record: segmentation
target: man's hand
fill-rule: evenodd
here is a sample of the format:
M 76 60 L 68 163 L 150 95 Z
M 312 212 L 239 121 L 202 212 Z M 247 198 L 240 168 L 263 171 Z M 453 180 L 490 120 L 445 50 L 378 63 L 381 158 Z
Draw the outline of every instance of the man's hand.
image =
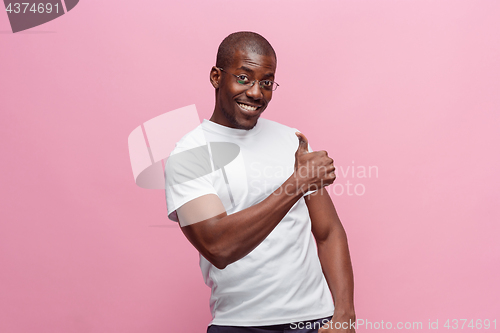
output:
M 326 151 L 322 151 L 308 152 L 308 140 L 301 132 L 295 132 L 299 140 L 299 145 L 295 155 L 295 166 L 294 177 L 296 178 L 298 190 L 300 190 L 304 193 L 310 190 L 313 191 L 329 185 L 333 183 L 336 177 L 334 172 L 335 168 L 333 164 L 333 160 L 328 155 Z
M 338 315 L 334 313 L 334 315 L 329 323 L 325 324 L 323 327 L 318 330 L 318 333 L 355 333 L 355 315 L 349 315 L 345 314 L 341 315 Z

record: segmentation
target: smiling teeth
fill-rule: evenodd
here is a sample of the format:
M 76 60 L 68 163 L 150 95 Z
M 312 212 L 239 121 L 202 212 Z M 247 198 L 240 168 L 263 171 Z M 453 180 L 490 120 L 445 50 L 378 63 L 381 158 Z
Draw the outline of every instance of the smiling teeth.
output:
M 253 111 L 257 110 L 258 107 L 254 106 L 246 105 L 247 104 L 238 103 L 239 106 L 245 110 L 249 111 Z

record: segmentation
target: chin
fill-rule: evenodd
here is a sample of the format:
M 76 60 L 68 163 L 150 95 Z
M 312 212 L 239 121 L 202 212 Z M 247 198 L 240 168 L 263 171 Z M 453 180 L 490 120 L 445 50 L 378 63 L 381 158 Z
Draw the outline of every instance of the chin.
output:
M 250 130 L 254 128 L 256 126 L 259 117 L 256 118 L 258 119 L 253 120 L 253 119 L 249 121 L 245 121 L 241 122 L 242 121 L 236 121 L 236 124 L 237 128 L 246 130 Z
M 222 113 L 226 119 L 232 126 L 233 127 L 239 129 L 249 130 L 253 129 L 256 125 L 259 117 L 260 117 L 260 113 L 256 117 L 252 117 L 251 119 L 246 118 L 238 113 L 238 110 L 235 110 L 236 117 L 232 114 L 228 113 L 226 109 L 221 107 Z M 241 117 L 243 119 L 237 119 Z
M 251 123 L 235 121 L 236 122 L 232 122 L 232 124 L 234 127 L 234 128 L 246 130 L 250 130 L 254 128 L 257 122 L 253 123 Z
M 256 123 L 250 126 L 241 126 L 240 129 L 249 130 L 253 129 L 255 127 Z

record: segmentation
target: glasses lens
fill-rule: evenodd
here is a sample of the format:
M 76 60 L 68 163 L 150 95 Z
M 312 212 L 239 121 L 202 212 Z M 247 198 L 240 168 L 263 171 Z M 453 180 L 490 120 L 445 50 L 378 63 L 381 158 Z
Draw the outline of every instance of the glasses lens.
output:
M 260 83 L 260 87 L 265 90 L 272 91 L 276 90 L 278 85 L 275 82 L 267 80 L 265 81 L 261 81 Z

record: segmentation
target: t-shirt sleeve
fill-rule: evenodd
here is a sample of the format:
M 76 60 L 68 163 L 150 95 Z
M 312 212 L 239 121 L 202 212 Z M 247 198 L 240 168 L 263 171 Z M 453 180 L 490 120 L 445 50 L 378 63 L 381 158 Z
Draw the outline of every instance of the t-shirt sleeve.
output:
M 213 194 L 217 195 L 217 192 L 213 185 L 213 177 L 211 160 L 209 154 L 207 145 L 201 145 L 186 149 L 176 148 L 167 160 L 165 166 L 165 186 L 168 216 L 170 220 L 179 222 L 177 213 L 177 209 L 186 203 L 192 200 L 208 194 Z

